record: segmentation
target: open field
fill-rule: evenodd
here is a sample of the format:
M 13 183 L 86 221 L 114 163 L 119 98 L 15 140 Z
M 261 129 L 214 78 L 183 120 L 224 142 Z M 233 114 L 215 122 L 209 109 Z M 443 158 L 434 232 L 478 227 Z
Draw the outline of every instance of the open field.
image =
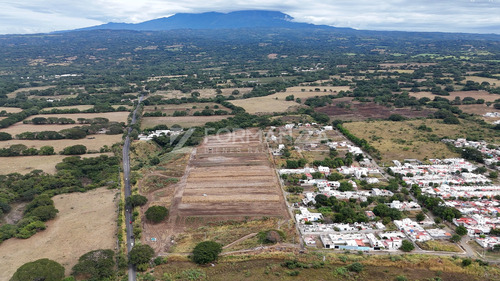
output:
M 465 76 L 465 81 L 471 81 L 479 83 L 486 82 L 487 82 L 492 86 L 496 86 L 500 85 L 500 81 L 499 79 L 489 78 L 477 76 Z
M 8 280 L 16 270 L 20 266 L 27 262 L 43 258 L 48 258 L 63 264 L 68 275 L 80 256 L 89 251 L 100 249 L 114 249 L 116 245 L 116 209 L 117 203 L 115 199 L 116 191 L 101 188 L 83 193 L 64 194 L 53 197 L 55 206 L 59 211 L 55 219 L 47 223 L 47 229 L 27 239 L 17 239 L 13 238 L 3 242 L 0 246 L 0 280 Z
M 237 106 L 243 107 L 250 114 L 260 113 L 284 112 L 294 110 L 302 105 L 294 101 L 285 101 L 286 97 L 292 95 L 296 98 L 302 99 L 302 103 L 308 98 L 317 96 L 334 95 L 341 91 L 348 91 L 350 87 L 344 86 L 320 86 L 316 87 L 312 86 L 299 86 L 287 88 L 287 92 L 279 92 L 271 95 L 260 97 L 255 97 L 247 99 L 229 101 Z M 317 87 L 321 91 L 314 91 Z M 305 92 L 301 90 L 305 88 Z
M 11 134 L 12 136 L 13 137 L 24 132 L 30 132 L 53 131 L 60 131 L 66 129 L 73 128 L 78 126 L 82 126 L 83 125 L 75 124 L 66 124 L 62 125 L 52 124 L 37 125 L 29 124 L 23 124 L 23 122 L 18 122 L 13 125 L 6 128 L 4 128 L 0 129 L 0 132 L 5 132 Z M 59 115 L 60 118 L 63 115 Z
M 372 102 L 363 102 L 353 101 L 353 98 L 346 97 L 344 98 L 334 99 L 332 104 L 316 109 L 316 111 L 327 114 L 333 119 L 337 119 L 345 121 L 359 121 L 369 119 L 386 119 L 393 114 L 399 114 L 409 118 L 426 117 L 434 112 L 436 110 L 428 109 L 418 110 L 413 110 L 409 108 L 398 108 L 382 106 Z
M 0 158 L 0 174 L 18 173 L 23 174 L 28 173 L 33 170 L 42 170 L 47 173 L 55 173 L 56 171 L 55 167 L 57 163 L 60 163 L 64 158 L 69 157 L 66 155 L 53 155 L 49 156 L 28 156 L 8 157 L 4 157 Z M 83 158 L 97 157 L 103 154 L 101 153 L 94 154 L 89 154 L 79 155 Z M 103 153 L 107 155 L 110 155 L 110 153 Z
M 92 108 L 95 106 L 91 105 L 74 105 L 70 106 L 65 106 L 53 107 L 45 108 L 42 110 L 60 109 L 62 110 L 67 109 L 77 109 L 81 111 L 87 110 Z M 112 105 L 112 107 L 116 109 L 117 108 L 121 106 L 123 106 L 130 110 L 131 106 L 127 105 Z
M 492 106 L 488 106 L 485 104 L 472 104 L 470 105 L 459 105 L 458 107 L 463 111 L 467 113 L 479 115 L 483 115 L 487 113 L 488 112 L 496 112 L 500 111 L 496 109 Z M 493 118 L 487 118 L 484 120 L 496 120 Z
M 0 107 L 0 112 L 5 111 L 8 113 L 17 113 L 22 111 L 22 109 L 21 108 L 9 107 Z
M 460 91 L 450 92 L 450 96 L 443 96 L 435 95 L 429 92 L 412 92 L 411 91 L 410 96 L 416 97 L 418 99 L 425 97 L 430 98 L 432 101 L 435 97 L 439 97 L 444 98 L 450 100 L 454 100 L 458 96 L 461 100 L 466 97 L 471 97 L 475 99 L 483 99 L 487 102 L 490 101 L 492 102 L 498 99 L 500 99 L 500 95 L 491 94 L 486 91 L 480 90 L 482 91 Z
M 218 136 L 206 137 L 204 143 L 199 146 L 189 164 L 190 170 L 178 209 L 179 217 L 208 216 L 219 220 L 224 217 L 235 217 L 288 216 L 279 184 L 272 166 L 269 160 L 269 155 L 265 146 L 258 136 L 254 136 L 255 131 L 246 130 L 241 132 Z
M 431 120 L 415 120 L 399 122 L 383 121 L 357 122 L 343 124 L 350 132 L 359 137 L 365 139 L 376 148 L 379 150 L 382 156 L 382 161 L 388 163 L 392 160 L 401 160 L 411 158 L 422 160 L 425 158 L 439 158 L 456 157 L 457 155 L 449 150 L 444 143 L 439 140 L 443 138 L 451 138 L 455 139 L 459 137 L 465 138 L 473 135 L 480 139 L 491 140 L 495 138 L 484 129 L 480 128 L 475 124 L 461 120 L 461 124 L 453 125 L 441 123 L 442 121 L 430 119 Z M 432 129 L 432 132 L 421 131 L 416 128 L 423 124 Z M 430 141 L 429 138 L 437 139 L 437 141 Z
M 86 146 L 88 150 L 94 150 L 99 151 L 99 149 L 106 145 L 110 147 L 115 143 L 122 141 L 122 134 L 116 135 L 97 134 L 95 135 L 90 135 L 83 139 L 75 140 L 68 139 L 54 140 L 18 140 L 0 141 L 0 149 L 9 147 L 15 144 L 21 144 L 25 145 L 29 148 L 36 148 L 38 149 L 43 146 L 53 146 L 56 153 L 60 152 L 66 147 L 74 145 L 81 144 Z
M 24 92 L 28 92 L 34 90 L 45 90 L 50 88 L 54 88 L 56 86 L 38 86 L 40 87 L 35 87 L 21 88 L 14 91 L 8 94 L 7 95 L 8 98 L 15 98 L 17 93 Z
M 348 280 L 377 281 L 400 280 L 444 280 L 465 281 L 498 280 L 500 270 L 496 267 L 481 267 L 476 262 L 465 268 L 461 266 L 462 258 L 454 259 L 450 257 L 439 257 L 419 255 L 371 256 L 356 256 L 352 254 L 315 253 L 301 254 L 290 252 L 285 253 L 268 250 L 253 256 L 242 254 L 227 255 L 220 259 L 214 267 L 208 266 L 196 266 L 187 261 L 183 261 L 179 258 L 170 260 L 168 263 L 155 268 L 154 276 L 159 279 L 165 275 L 173 279 L 189 280 L 188 277 L 197 274 L 201 275 L 203 280 L 246 280 L 250 281 L 259 280 Z M 296 260 L 310 268 L 289 268 L 282 266 L 282 262 Z M 355 262 L 363 264 L 363 270 L 359 273 L 350 272 L 344 268 Z M 398 275 L 405 278 L 397 279 Z M 347 261 L 342 262 L 341 257 Z
M 124 111 L 122 112 L 117 112 L 95 113 L 86 113 L 64 114 L 43 114 L 31 116 L 26 120 L 30 120 L 37 117 L 43 117 L 47 118 L 51 117 L 64 118 L 69 118 L 77 122 L 77 118 L 82 118 L 89 119 L 101 117 L 99 118 L 105 118 L 109 119 L 110 122 L 127 122 L 127 118 L 129 114 L 129 112 Z
M 154 96 L 158 95 L 162 96 L 167 99 L 179 98 L 186 97 L 191 97 L 191 93 L 182 93 L 181 91 L 177 90 L 170 90 L 168 91 L 158 91 L 150 95 L 150 96 Z M 230 96 L 234 90 L 238 90 L 240 93 L 240 95 L 248 93 L 253 89 L 251 88 L 225 88 L 220 90 L 223 92 L 221 94 L 224 96 Z M 209 98 L 217 96 L 216 89 L 196 89 L 192 91 L 195 92 L 195 91 L 200 93 L 200 98 Z
M 170 117 L 143 117 L 141 123 L 141 129 L 150 128 L 160 124 L 164 124 L 170 127 L 175 124 L 179 125 L 184 128 L 188 127 L 201 126 L 209 122 L 213 122 L 222 120 L 233 116 L 231 115 L 218 115 L 216 116 L 192 116 Z
M 149 112 L 161 111 L 163 113 L 167 114 L 167 116 L 172 116 L 175 111 L 186 111 L 189 116 L 192 116 L 195 112 L 204 110 L 208 106 L 212 110 L 216 111 L 217 110 L 224 110 L 231 114 L 232 110 L 225 107 L 219 104 L 215 103 L 190 103 L 186 104 L 169 104 L 165 105 L 145 106 L 143 111 L 144 113 Z

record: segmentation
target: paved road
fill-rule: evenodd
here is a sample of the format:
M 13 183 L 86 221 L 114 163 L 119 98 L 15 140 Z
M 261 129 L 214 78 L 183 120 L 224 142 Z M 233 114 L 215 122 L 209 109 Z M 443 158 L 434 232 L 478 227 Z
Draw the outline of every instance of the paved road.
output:
M 130 180 L 130 161 L 129 157 L 130 145 L 130 138 L 129 136 L 132 130 L 129 126 L 128 132 L 123 148 L 123 167 L 125 190 L 125 198 L 127 198 L 131 195 Z M 135 241 L 136 240 L 132 238 L 133 234 L 132 215 L 132 209 L 127 207 L 126 206 L 125 217 L 126 226 L 127 244 L 127 252 L 130 252 L 133 246 Z M 129 263 L 128 274 L 128 281 L 136 281 L 136 275 L 137 275 L 135 267 Z M 131 124 L 132 125 L 136 123 L 136 115 L 139 105 L 142 100 L 143 96 L 139 97 L 137 106 L 133 113 Z

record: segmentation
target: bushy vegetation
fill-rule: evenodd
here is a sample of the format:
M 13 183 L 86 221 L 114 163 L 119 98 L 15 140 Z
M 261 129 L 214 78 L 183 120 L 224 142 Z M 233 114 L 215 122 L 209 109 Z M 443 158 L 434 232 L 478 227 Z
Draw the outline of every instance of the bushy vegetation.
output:
M 103 280 L 107 278 L 111 278 L 115 273 L 114 267 L 115 267 L 114 255 L 114 251 L 110 250 L 104 250 L 100 249 L 89 252 L 85 254 L 80 257 L 77 264 L 73 268 L 73 275 L 77 276 L 81 276 L 91 280 Z
M 197 244 L 193 250 L 192 255 L 192 259 L 195 263 L 200 264 L 205 264 L 216 261 L 218 257 L 218 256 L 222 251 L 222 245 L 216 242 L 212 241 L 205 241 Z
M 147 264 L 150 262 L 154 255 L 154 250 L 148 245 L 135 245 L 129 253 L 129 262 L 134 265 L 137 266 L 138 270 L 145 271 L 143 270 L 147 269 Z
M 162 206 L 150 206 L 145 213 L 146 218 L 150 221 L 154 223 L 158 223 L 164 220 L 168 215 L 168 209 Z
M 11 281 L 23 281 L 32 280 L 55 281 L 59 281 L 63 279 L 65 270 L 63 266 L 56 262 L 52 260 L 44 258 L 46 259 L 41 259 L 31 262 L 29 262 L 19 267 L 10 280 Z

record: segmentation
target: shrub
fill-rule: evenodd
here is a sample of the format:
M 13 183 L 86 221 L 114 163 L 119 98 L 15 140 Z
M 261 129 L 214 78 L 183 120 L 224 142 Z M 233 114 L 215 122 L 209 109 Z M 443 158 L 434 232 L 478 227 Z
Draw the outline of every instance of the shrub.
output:
M 402 247 L 401 245 L 400 250 L 401 250 L 405 252 L 409 252 L 415 249 L 415 247 L 412 242 L 411 242 L 408 240 L 403 240 L 402 243 Z
M 75 146 L 71 146 L 64 148 L 62 152 L 60 152 L 64 155 L 81 155 L 86 153 L 87 151 L 87 150 L 86 146 L 82 145 L 73 145 Z
M 154 255 L 154 250 L 148 245 L 137 245 L 132 248 L 132 249 L 129 254 L 129 262 L 134 265 L 146 264 L 150 262 L 150 261 Z
M 215 261 L 218 257 L 218 256 L 222 251 L 222 245 L 216 242 L 212 241 L 203 241 L 205 242 L 198 243 L 195 247 L 193 251 L 193 261 L 198 264 L 204 264 Z
M 52 219 L 55 218 L 58 211 L 54 206 L 55 205 L 48 205 L 46 206 L 41 206 L 37 207 L 29 212 L 29 213 L 26 215 L 35 217 L 44 222 Z
M 267 231 L 262 231 L 258 233 L 258 239 L 260 243 L 267 244 L 272 244 L 280 242 L 284 240 L 285 239 L 285 235 L 282 231 L 276 230 L 269 230 Z
M 162 221 L 167 217 L 168 213 L 168 209 L 162 206 L 153 206 L 149 208 L 148 209 L 145 213 L 146 218 L 150 221 L 157 223 Z
M 114 275 L 114 252 L 111 250 L 105 250 L 102 249 L 89 252 L 85 254 L 80 257 L 78 262 L 73 268 L 73 275 L 84 275 L 87 279 L 96 280 L 101 280 L 110 277 Z
M 130 207 L 142 206 L 146 204 L 148 200 L 147 199 L 147 198 L 141 195 L 130 195 L 126 200 L 126 205 Z
M 463 259 L 462 262 L 462 266 L 464 267 L 469 266 L 472 262 L 472 260 L 467 258 L 468 259 Z
M 356 262 L 352 264 L 350 264 L 347 268 L 348 270 L 352 272 L 356 272 L 358 273 L 362 271 L 363 271 L 364 267 L 361 263 L 357 262 Z
M 55 261 L 51 260 L 44 258 L 46 259 L 41 259 L 31 262 L 29 262 L 19 267 L 10 280 L 11 281 L 41 280 L 48 281 L 59 281 L 64 278 L 64 267 Z

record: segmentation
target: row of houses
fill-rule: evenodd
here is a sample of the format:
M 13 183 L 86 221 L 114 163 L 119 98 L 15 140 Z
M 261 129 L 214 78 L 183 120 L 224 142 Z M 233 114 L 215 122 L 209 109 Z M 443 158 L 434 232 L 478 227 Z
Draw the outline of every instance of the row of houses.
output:
M 444 199 L 455 198 L 492 198 L 500 194 L 500 186 L 496 185 L 471 185 L 473 186 L 455 185 L 442 184 L 438 187 L 426 187 L 422 188 L 422 193 L 432 196 L 438 196 Z
M 461 138 L 456 140 L 450 139 L 443 139 L 442 141 L 446 143 L 452 143 L 456 148 L 470 147 L 474 148 L 480 151 L 485 157 L 485 164 L 491 165 L 500 161 L 500 150 L 497 146 L 493 146 L 489 145 L 486 141 L 472 141 Z M 493 123 L 496 124 L 498 123 Z
M 378 238 L 374 233 L 353 233 L 349 234 L 329 234 L 319 235 L 325 249 L 336 249 L 353 250 L 362 251 L 385 250 L 397 250 L 401 247 L 403 239 L 400 234 L 392 235 L 389 233 L 381 233 Z
M 425 241 L 432 240 L 432 237 L 430 235 L 419 223 L 408 218 L 404 218 L 406 219 L 398 220 L 394 220 L 393 222 L 399 230 L 400 230 L 409 238 L 413 241 L 423 242 Z

